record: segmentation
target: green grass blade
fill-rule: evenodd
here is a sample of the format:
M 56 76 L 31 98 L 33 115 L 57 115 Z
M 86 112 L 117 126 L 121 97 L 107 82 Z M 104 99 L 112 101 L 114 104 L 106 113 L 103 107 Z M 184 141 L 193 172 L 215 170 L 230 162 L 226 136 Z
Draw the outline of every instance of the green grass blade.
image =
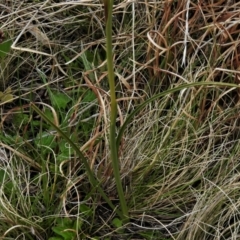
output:
M 92 172 L 87 160 L 76 144 L 60 129 L 49 119 L 45 115 L 34 103 L 31 103 L 31 107 L 49 124 L 58 132 L 58 134 L 64 138 L 76 152 L 82 161 L 86 169 L 87 173 L 87 175 L 92 186 L 97 188 L 99 192 L 103 198 L 112 209 L 115 210 L 119 217 L 123 218 L 123 217 L 122 213 L 118 210 L 115 209 L 117 208 L 113 205 L 111 201 L 104 192 L 100 185 L 99 181 L 97 181 Z
M 119 148 L 121 139 L 125 130 L 127 126 L 131 121 L 136 114 L 140 111 L 148 104 L 154 101 L 159 98 L 167 95 L 173 93 L 186 89 L 193 87 L 209 86 L 216 86 L 234 88 L 239 88 L 240 86 L 235 84 L 219 82 L 194 82 L 196 83 L 184 84 L 175 88 L 167 90 L 152 97 L 148 99 L 137 107 L 133 112 L 129 114 L 121 128 L 120 128 L 116 141 L 117 151 Z

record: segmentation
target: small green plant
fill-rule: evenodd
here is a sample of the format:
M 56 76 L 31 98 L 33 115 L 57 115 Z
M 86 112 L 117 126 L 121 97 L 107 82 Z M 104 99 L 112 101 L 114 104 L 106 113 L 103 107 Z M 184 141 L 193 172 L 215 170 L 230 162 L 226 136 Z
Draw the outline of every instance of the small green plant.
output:
M 6 40 L 8 41 L 4 41 L 3 43 L 0 43 L 0 60 L 6 57 L 10 51 L 12 42 L 11 40 Z
M 78 236 L 82 239 L 84 239 L 85 235 L 81 234 L 81 230 L 85 221 L 86 221 L 91 217 L 93 213 L 91 208 L 84 204 L 80 204 L 79 208 L 81 217 L 79 217 L 75 219 L 65 218 L 60 217 L 56 219 L 54 226 L 50 229 L 52 229 L 52 235 L 54 235 L 47 240 L 72 240 L 77 239 Z M 80 220 L 83 219 L 85 220 Z
M 106 27 L 107 49 L 107 55 L 108 77 L 110 89 L 111 104 L 110 125 L 110 148 L 112 165 L 118 193 L 119 199 L 120 201 L 121 211 L 117 210 L 108 197 L 104 192 L 98 181 L 95 177 L 84 155 L 70 137 L 65 133 L 47 116 L 34 104 L 32 104 L 32 108 L 47 122 L 69 143 L 73 150 L 75 150 L 84 164 L 90 181 L 93 187 L 98 189 L 98 190 L 102 196 L 112 209 L 114 209 L 122 220 L 123 222 L 127 222 L 129 219 L 128 209 L 125 198 L 121 181 L 120 173 L 119 169 L 118 152 L 116 142 L 116 128 L 117 106 L 115 88 L 114 71 L 113 66 L 112 39 L 112 14 L 113 0 L 104 0 Z M 54 105 L 55 105 L 59 108 L 57 99 L 47 86 L 47 89 Z M 84 64 L 87 69 L 90 67 L 88 61 L 83 54 L 82 59 Z M 40 72 L 42 78 L 46 83 L 46 77 Z
M 77 154 L 82 161 L 86 169 L 86 172 L 88 176 L 90 182 L 93 188 L 94 189 L 98 189 L 99 192 L 104 199 L 112 209 L 115 209 L 115 207 L 110 200 L 103 190 L 98 181 L 95 177 L 90 167 L 86 158 L 82 152 L 79 148 L 68 135 L 64 132 L 41 111 L 36 105 L 32 103 L 31 105 L 34 110 L 51 126 L 55 129 L 62 138 L 66 140 L 66 141 L 72 148 Z M 122 216 L 121 212 L 120 212 L 116 210 L 117 214 L 118 214 L 121 216 Z
M 121 219 L 117 218 L 115 218 L 112 220 L 112 224 L 114 227 L 114 228 L 118 229 L 116 231 L 119 233 L 123 233 L 124 232 L 123 228 L 122 228 L 124 223 Z
M 52 227 L 52 230 L 55 236 L 49 238 L 48 240 L 72 240 L 76 239 L 77 234 L 76 229 L 76 222 L 73 221 L 67 218 L 58 218 L 54 227 Z

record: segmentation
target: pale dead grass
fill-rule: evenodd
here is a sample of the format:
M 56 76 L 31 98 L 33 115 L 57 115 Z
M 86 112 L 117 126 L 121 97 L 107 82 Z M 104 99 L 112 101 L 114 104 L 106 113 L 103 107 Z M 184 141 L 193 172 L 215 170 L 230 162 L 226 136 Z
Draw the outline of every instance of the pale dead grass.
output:
M 125 227 L 126 235 L 118 234 L 110 225 L 114 214 L 97 198 L 87 202 L 95 211 L 98 206 L 104 205 L 91 220 L 86 220 L 80 239 L 87 235 L 97 234 L 101 237 L 149 239 L 239 239 L 239 233 L 239 143 L 239 89 L 234 89 L 201 87 L 196 89 L 190 89 L 166 96 L 150 104 L 137 115 L 128 127 L 121 143 L 120 154 L 120 169 L 132 221 Z M 104 18 L 103 8 L 99 1 L 49 1 L 29 3 L 18 1 L 3 1 L 0 6 L 0 25 L 8 39 L 12 39 L 13 47 L 7 58 L 5 67 L 1 73 L 4 78 L 4 85 L 11 85 L 17 100 L 9 107 L 5 105 L 2 115 L 19 108 L 18 98 L 24 100 L 26 112 L 31 120 L 33 116 L 29 109 L 29 101 L 36 101 L 49 104 L 49 100 L 45 93 L 46 86 L 62 91 L 76 99 L 76 104 L 69 107 L 74 109 L 74 114 L 68 111 L 72 133 L 80 112 L 85 110 L 81 103 L 82 95 L 78 97 L 72 93 L 79 88 L 91 89 L 97 97 L 96 125 L 83 144 L 85 152 L 93 169 L 111 198 L 117 199 L 115 184 L 109 158 L 108 133 L 109 117 L 109 98 L 106 77 Z M 138 104 L 157 93 L 187 83 L 206 81 L 226 82 L 239 84 L 239 12 L 240 4 L 236 1 L 212 1 L 116 1 L 114 7 L 113 40 L 118 103 L 119 125 Z M 86 185 L 86 178 L 76 156 L 69 156 L 73 164 L 67 160 L 60 165 L 63 188 L 60 192 L 55 192 L 56 199 L 61 194 L 59 209 L 45 214 L 41 209 L 42 198 L 41 193 L 43 176 L 49 176 L 46 184 L 51 184 L 50 172 L 40 173 L 33 182 L 30 165 L 35 159 L 28 152 L 28 147 L 23 144 L 17 149 L 17 142 L 6 140 L 2 143 L 9 146 L 4 148 L 9 153 L 0 168 L 7 173 L 1 187 L 1 236 L 9 236 L 13 239 L 22 235 L 26 237 L 34 235 L 39 239 L 46 239 L 49 229 L 45 229 L 46 220 L 58 215 L 81 217 L 77 209 L 81 199 L 80 189 Z M 26 124 L 15 126 L 5 117 L 1 127 L 6 135 L 16 134 L 20 137 L 24 136 Z M 16 188 L 8 193 L 4 188 L 10 180 Z M 90 59 L 87 65 L 83 63 L 81 57 L 85 55 Z M 44 82 L 38 71 L 47 75 L 47 83 Z M 34 193 L 37 199 L 33 206 L 31 199 Z M 147 237 L 139 234 L 151 232 L 151 237 Z M 65 167 L 70 171 L 65 176 Z M 29 97 L 29 93 L 34 93 L 34 97 Z M 106 212 L 106 218 L 101 214 Z M 40 157 L 39 151 L 35 156 Z

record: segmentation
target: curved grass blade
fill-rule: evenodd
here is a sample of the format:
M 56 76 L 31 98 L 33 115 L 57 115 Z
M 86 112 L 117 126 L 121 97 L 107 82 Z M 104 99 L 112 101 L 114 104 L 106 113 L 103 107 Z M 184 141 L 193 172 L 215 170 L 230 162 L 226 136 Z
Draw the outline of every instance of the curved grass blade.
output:
M 59 135 L 65 139 L 76 152 L 82 161 L 84 165 L 87 172 L 87 175 L 92 186 L 92 187 L 97 188 L 97 189 L 102 197 L 111 208 L 116 211 L 120 218 L 123 218 L 122 212 L 116 209 L 116 208 L 111 201 L 107 196 L 103 190 L 100 185 L 100 182 L 95 178 L 89 165 L 87 160 L 84 155 L 80 150 L 78 146 L 59 128 L 49 119 L 45 115 L 34 103 L 31 103 L 31 107 L 49 124 L 57 131 Z
M 136 114 L 140 111 L 148 104 L 159 98 L 175 92 L 179 91 L 193 87 L 210 86 L 216 86 L 234 88 L 239 88 L 240 86 L 235 84 L 219 82 L 195 82 L 197 83 L 184 84 L 178 87 L 171 89 L 167 90 L 152 97 L 148 99 L 137 107 L 133 112 L 131 112 L 120 129 L 116 140 L 117 151 L 119 148 L 121 139 L 125 130 L 127 126 L 131 121 Z

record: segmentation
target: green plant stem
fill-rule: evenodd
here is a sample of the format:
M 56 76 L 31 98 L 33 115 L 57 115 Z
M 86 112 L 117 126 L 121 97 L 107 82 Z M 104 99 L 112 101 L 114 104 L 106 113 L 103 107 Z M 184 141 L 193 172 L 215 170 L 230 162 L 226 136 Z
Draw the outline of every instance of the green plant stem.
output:
M 113 0 L 108 0 L 108 2 L 105 1 L 105 13 L 107 13 L 106 18 L 107 23 L 106 24 L 107 52 L 107 60 L 108 74 L 108 78 L 110 89 L 111 104 L 110 125 L 110 146 L 111 158 L 115 180 L 121 207 L 122 213 L 124 216 L 126 218 L 121 220 L 127 221 L 128 217 L 129 218 L 128 214 L 128 210 L 125 198 L 121 180 L 119 166 L 118 151 L 116 143 L 116 127 L 117 109 L 116 94 L 115 90 L 114 69 L 113 64 L 112 41 L 112 14 Z

